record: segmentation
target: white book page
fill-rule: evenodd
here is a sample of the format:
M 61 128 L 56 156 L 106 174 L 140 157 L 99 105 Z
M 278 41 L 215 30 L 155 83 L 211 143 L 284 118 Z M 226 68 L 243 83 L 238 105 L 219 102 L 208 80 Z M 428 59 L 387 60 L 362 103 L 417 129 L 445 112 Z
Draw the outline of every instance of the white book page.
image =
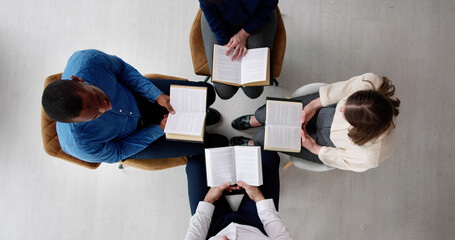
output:
M 205 113 L 206 107 L 206 92 L 207 92 L 206 88 L 190 87 L 181 87 L 173 85 L 170 89 L 170 102 L 176 112 L 200 112 Z
M 226 182 L 230 182 L 232 186 L 236 183 L 235 176 L 235 171 L 234 152 L 233 147 L 224 147 L 220 148 L 215 148 L 205 149 L 206 159 L 207 181 L 209 187 L 215 187 L 220 185 Z
M 267 125 L 266 133 L 267 139 L 267 146 L 273 147 L 284 148 L 301 149 L 300 134 L 299 135 L 300 127 L 295 127 L 275 125 Z
M 177 112 L 173 115 L 169 114 L 169 116 L 164 131 L 167 133 L 190 135 L 199 136 L 201 133 L 204 126 L 205 113 L 197 113 Z
M 260 154 L 260 147 L 234 146 L 234 150 L 236 170 L 236 175 L 237 181 L 241 180 L 250 185 L 257 186 L 262 185 L 262 162 Z
M 281 125 L 299 127 L 301 126 L 300 120 L 302 108 L 302 104 L 297 102 L 283 102 L 271 100 L 267 100 L 267 106 L 266 125 Z
M 266 137 L 267 147 L 274 147 L 285 148 L 300 149 L 301 144 L 300 140 L 300 136 L 299 132 L 301 128 L 300 118 L 302 109 L 302 103 L 292 102 L 283 102 L 271 100 L 267 100 L 266 127 Z
M 190 135 L 195 135 L 197 136 L 201 134 L 206 113 L 206 88 L 191 88 L 171 86 L 170 93 L 170 102 L 175 111 L 175 114 L 169 114 L 165 129 L 165 133 L 170 133 Z
M 248 49 L 247 53 L 241 60 L 241 83 L 244 84 L 257 81 L 263 81 L 267 79 L 267 62 L 268 48 L 257 48 L 255 49 Z
M 213 53 L 214 60 L 213 71 L 214 71 L 213 75 L 216 81 L 230 82 L 240 84 L 240 61 L 234 60 L 236 61 L 231 61 L 230 59 L 232 52 L 226 57 L 225 53 L 228 48 L 220 45 L 214 45 L 214 55 Z

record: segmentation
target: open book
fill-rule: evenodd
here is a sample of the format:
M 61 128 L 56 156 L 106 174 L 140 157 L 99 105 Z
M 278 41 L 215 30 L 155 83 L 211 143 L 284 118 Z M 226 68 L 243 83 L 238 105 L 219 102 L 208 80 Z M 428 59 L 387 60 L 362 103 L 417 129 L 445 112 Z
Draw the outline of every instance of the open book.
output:
M 278 100 L 269 98 L 268 97 L 266 105 L 266 115 L 265 136 L 264 149 L 268 150 L 290 152 L 300 152 L 301 146 L 300 130 L 302 125 L 300 122 L 301 113 L 303 106 L 301 102 L 296 102 L 291 100 L 283 99 Z
M 231 61 L 230 59 L 232 52 L 227 57 L 225 53 L 228 48 L 220 45 L 214 45 L 213 62 L 212 81 L 225 84 L 239 86 L 261 86 L 270 85 L 270 73 L 269 65 L 270 51 L 268 47 L 260 48 L 248 49 L 247 54 L 238 61 L 236 60 Z
M 229 147 L 211 148 L 205 150 L 206 159 L 207 179 L 208 186 L 215 187 L 229 181 L 233 185 L 240 180 L 250 185 L 259 186 L 263 184 L 262 169 L 262 160 L 260 147 L 254 146 L 233 146 Z
M 170 92 L 170 103 L 175 110 L 175 114 L 169 114 L 165 128 L 166 138 L 172 139 L 203 142 L 206 113 L 206 103 L 207 87 L 196 87 L 175 85 L 171 85 Z

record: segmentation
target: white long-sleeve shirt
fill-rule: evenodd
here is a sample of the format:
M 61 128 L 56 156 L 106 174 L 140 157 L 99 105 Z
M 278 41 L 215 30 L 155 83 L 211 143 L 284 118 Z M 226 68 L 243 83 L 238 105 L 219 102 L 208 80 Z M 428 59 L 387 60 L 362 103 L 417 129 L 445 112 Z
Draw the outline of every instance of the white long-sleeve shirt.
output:
M 377 89 L 383 83 L 383 78 L 379 77 L 375 74 L 371 73 L 367 73 L 352 78 L 346 81 L 338 82 L 324 86 L 319 89 L 321 103 L 323 107 L 333 104 L 337 104 L 335 113 L 331 127 L 330 139 L 336 147 L 322 147 L 318 154 L 319 159 L 326 165 L 334 167 L 339 169 L 360 172 L 376 167 L 390 156 L 395 142 L 394 133 L 394 129 L 391 129 L 377 138 L 368 142 L 361 146 L 355 144 L 348 136 L 350 125 L 339 110 L 344 106 L 348 97 L 354 93 L 361 90 L 368 90 L 373 88 L 373 86 Z
M 215 236 L 211 237 L 210 240 L 216 240 L 221 239 L 222 236 L 226 236 L 230 240 L 249 240 L 253 239 L 258 240 L 292 240 L 289 233 L 283 223 L 276 210 L 272 199 L 265 199 L 267 200 L 257 201 L 256 206 L 258 211 L 258 215 L 263 225 L 268 237 L 263 234 L 259 229 L 251 226 L 234 223 L 230 224 L 222 230 Z M 198 205 L 196 212 L 192 217 L 190 221 L 190 225 L 186 235 L 185 240 L 205 240 L 210 226 L 211 220 L 215 207 L 214 205 L 207 202 L 201 201 Z

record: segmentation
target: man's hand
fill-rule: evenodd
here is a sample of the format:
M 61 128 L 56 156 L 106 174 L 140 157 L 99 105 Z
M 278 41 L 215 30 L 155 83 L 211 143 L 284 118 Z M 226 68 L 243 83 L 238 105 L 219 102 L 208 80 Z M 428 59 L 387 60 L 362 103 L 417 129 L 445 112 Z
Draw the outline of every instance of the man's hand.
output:
M 238 181 L 237 184 L 239 186 L 245 190 L 249 197 L 251 199 L 256 202 L 260 201 L 265 199 L 262 193 L 259 189 L 258 187 L 252 186 L 242 181 Z
M 318 98 L 313 100 L 303 108 L 301 115 L 301 122 L 305 127 L 307 123 L 308 123 L 315 114 L 322 106 L 320 99 L 321 98 Z
M 164 116 L 159 125 L 162 130 L 164 131 L 167 121 L 168 117 L 168 114 L 164 115 Z
M 170 97 L 167 95 L 163 93 L 156 99 L 156 102 L 160 105 L 164 107 L 168 110 L 169 113 L 174 114 L 175 112 L 173 108 L 170 103 Z
M 225 236 L 221 236 L 221 240 L 231 240 Z
M 246 44 L 247 38 L 251 35 L 248 33 L 242 28 L 239 32 L 232 37 L 231 38 L 228 44 L 226 45 L 228 48 L 226 52 L 226 56 L 230 54 L 233 50 L 234 51 L 231 57 L 231 60 L 234 60 L 236 57 L 236 60 L 240 60 L 240 58 L 244 56 L 247 52 Z
M 302 147 L 306 148 L 307 149 L 311 152 L 317 156 L 321 147 L 321 146 L 317 144 L 315 140 L 310 136 L 307 133 L 305 129 L 301 129 L 300 132 L 301 137 L 301 141 Z
M 222 194 L 225 190 L 231 191 L 234 190 L 238 190 L 238 187 L 230 185 L 230 182 L 226 182 L 221 185 L 216 187 L 211 187 L 204 199 L 205 202 L 208 202 L 212 204 L 220 198 Z

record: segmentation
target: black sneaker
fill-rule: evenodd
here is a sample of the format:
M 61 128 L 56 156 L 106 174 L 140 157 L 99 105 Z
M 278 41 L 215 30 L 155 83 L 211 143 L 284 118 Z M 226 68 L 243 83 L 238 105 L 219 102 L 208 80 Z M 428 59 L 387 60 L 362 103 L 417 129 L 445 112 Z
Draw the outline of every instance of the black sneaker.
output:
M 250 124 L 250 117 L 254 115 L 245 115 L 240 117 L 239 117 L 235 119 L 231 122 L 231 126 L 235 129 L 240 130 L 245 130 L 253 127 Z
M 229 140 L 224 136 L 219 134 L 211 133 L 207 133 L 206 131 L 204 138 L 204 147 L 207 148 L 224 147 L 229 146 Z
M 233 146 L 239 145 L 244 146 L 248 146 L 249 139 L 250 140 L 252 139 L 241 136 L 235 136 L 230 139 L 230 144 Z
M 207 110 L 206 126 L 214 125 L 214 124 L 218 123 L 221 117 L 220 113 L 215 109 L 209 107 Z

